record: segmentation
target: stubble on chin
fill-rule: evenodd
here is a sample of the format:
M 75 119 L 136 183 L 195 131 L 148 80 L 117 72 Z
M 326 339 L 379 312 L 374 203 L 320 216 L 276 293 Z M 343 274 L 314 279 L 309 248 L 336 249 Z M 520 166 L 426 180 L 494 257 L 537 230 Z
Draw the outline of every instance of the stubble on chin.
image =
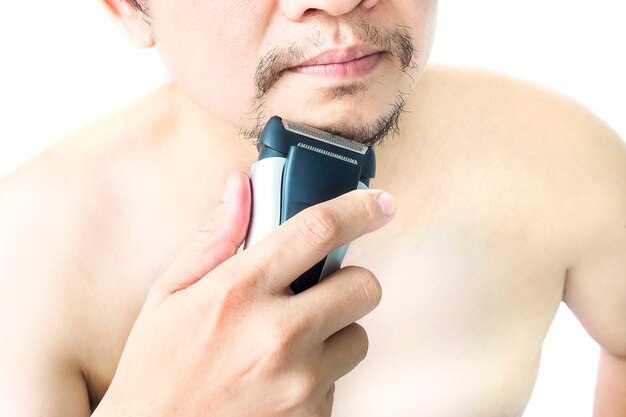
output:
M 256 146 L 260 135 L 268 119 L 273 114 L 267 114 L 265 97 L 280 76 L 279 68 L 284 68 L 286 60 L 300 59 L 303 55 L 302 49 L 292 45 L 284 50 L 276 48 L 264 56 L 258 65 L 254 81 L 256 90 L 252 112 L 248 113 L 248 124 L 253 128 L 239 128 L 239 137 L 250 142 Z M 382 110 L 376 119 L 371 122 L 340 120 L 333 125 L 324 127 L 314 126 L 369 146 L 382 146 L 387 139 L 400 134 L 400 120 L 405 111 L 406 99 L 410 91 L 403 91 L 398 88 L 393 96 L 393 100 Z M 357 31 L 367 44 L 374 45 L 390 53 L 399 62 L 402 75 L 410 79 L 409 86 L 415 84 L 411 73 L 418 72 L 417 59 L 418 52 L 415 48 L 410 32 L 411 28 L 397 25 L 392 30 L 383 31 L 365 22 L 361 22 Z M 346 86 L 334 87 L 326 90 L 324 97 L 330 100 L 363 99 L 366 106 L 368 86 L 365 82 L 356 82 Z M 372 78 L 372 81 L 382 85 L 378 80 Z

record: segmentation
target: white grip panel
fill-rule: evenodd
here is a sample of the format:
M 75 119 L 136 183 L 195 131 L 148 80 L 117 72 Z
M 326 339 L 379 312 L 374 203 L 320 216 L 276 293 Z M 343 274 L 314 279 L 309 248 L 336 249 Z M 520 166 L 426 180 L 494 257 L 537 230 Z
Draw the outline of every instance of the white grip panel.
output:
M 276 157 L 269 157 L 256 162 L 252 165 L 251 172 L 252 198 L 252 210 L 249 229 L 246 240 L 244 244 L 245 249 L 266 237 L 280 225 L 280 213 L 282 178 L 286 158 Z

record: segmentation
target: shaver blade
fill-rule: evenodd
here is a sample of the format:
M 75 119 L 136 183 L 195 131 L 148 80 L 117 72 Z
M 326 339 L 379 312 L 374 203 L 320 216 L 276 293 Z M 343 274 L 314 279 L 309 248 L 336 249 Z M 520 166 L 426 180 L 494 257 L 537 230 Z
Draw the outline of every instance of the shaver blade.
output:
M 297 146 L 311 151 L 317 152 L 321 154 L 339 159 L 346 162 L 351 163 L 358 166 L 358 162 L 354 159 L 332 152 L 319 148 L 303 143 L 298 143 Z
M 286 130 L 317 140 L 355 152 L 359 153 L 364 155 L 368 150 L 368 146 L 359 143 L 337 135 L 309 126 L 283 119 L 283 126 Z

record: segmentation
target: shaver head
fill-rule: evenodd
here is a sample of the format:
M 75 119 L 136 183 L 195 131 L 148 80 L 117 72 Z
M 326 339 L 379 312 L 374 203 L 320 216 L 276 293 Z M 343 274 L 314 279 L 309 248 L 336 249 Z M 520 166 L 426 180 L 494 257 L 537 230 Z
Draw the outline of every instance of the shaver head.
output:
M 303 148 L 356 165 L 360 168 L 360 181 L 369 187 L 369 180 L 375 177 L 375 153 L 371 147 L 319 129 L 283 119 L 278 116 L 273 116 L 267 122 L 260 136 L 257 147 L 259 151 L 259 160 L 268 157 L 286 157 L 292 146 Z

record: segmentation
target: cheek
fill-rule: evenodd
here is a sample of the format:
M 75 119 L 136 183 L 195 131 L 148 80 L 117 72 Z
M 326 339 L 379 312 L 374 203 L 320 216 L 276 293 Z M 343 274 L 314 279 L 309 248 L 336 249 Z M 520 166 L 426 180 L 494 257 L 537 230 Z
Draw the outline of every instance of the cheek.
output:
M 254 94 L 254 74 L 263 37 L 262 30 L 263 17 L 251 7 L 243 7 L 241 2 L 224 1 L 192 2 L 186 1 L 173 3 L 168 1 L 159 11 L 161 19 L 155 15 L 154 28 L 160 53 L 174 80 L 190 97 L 197 104 L 216 117 L 234 124 L 240 115 L 248 109 L 250 101 Z
M 411 27 L 411 31 L 417 52 L 417 57 L 418 73 L 412 74 L 415 81 L 420 79 L 431 53 L 435 34 L 438 5 L 438 0 L 411 0 L 403 3 L 399 11 L 399 16 L 406 16 L 404 21 L 406 26 Z
M 438 2 L 439 1 L 435 0 L 425 2 L 425 6 L 422 13 L 422 19 L 424 27 L 422 31 L 426 43 L 432 46 L 435 34 L 438 10 Z

